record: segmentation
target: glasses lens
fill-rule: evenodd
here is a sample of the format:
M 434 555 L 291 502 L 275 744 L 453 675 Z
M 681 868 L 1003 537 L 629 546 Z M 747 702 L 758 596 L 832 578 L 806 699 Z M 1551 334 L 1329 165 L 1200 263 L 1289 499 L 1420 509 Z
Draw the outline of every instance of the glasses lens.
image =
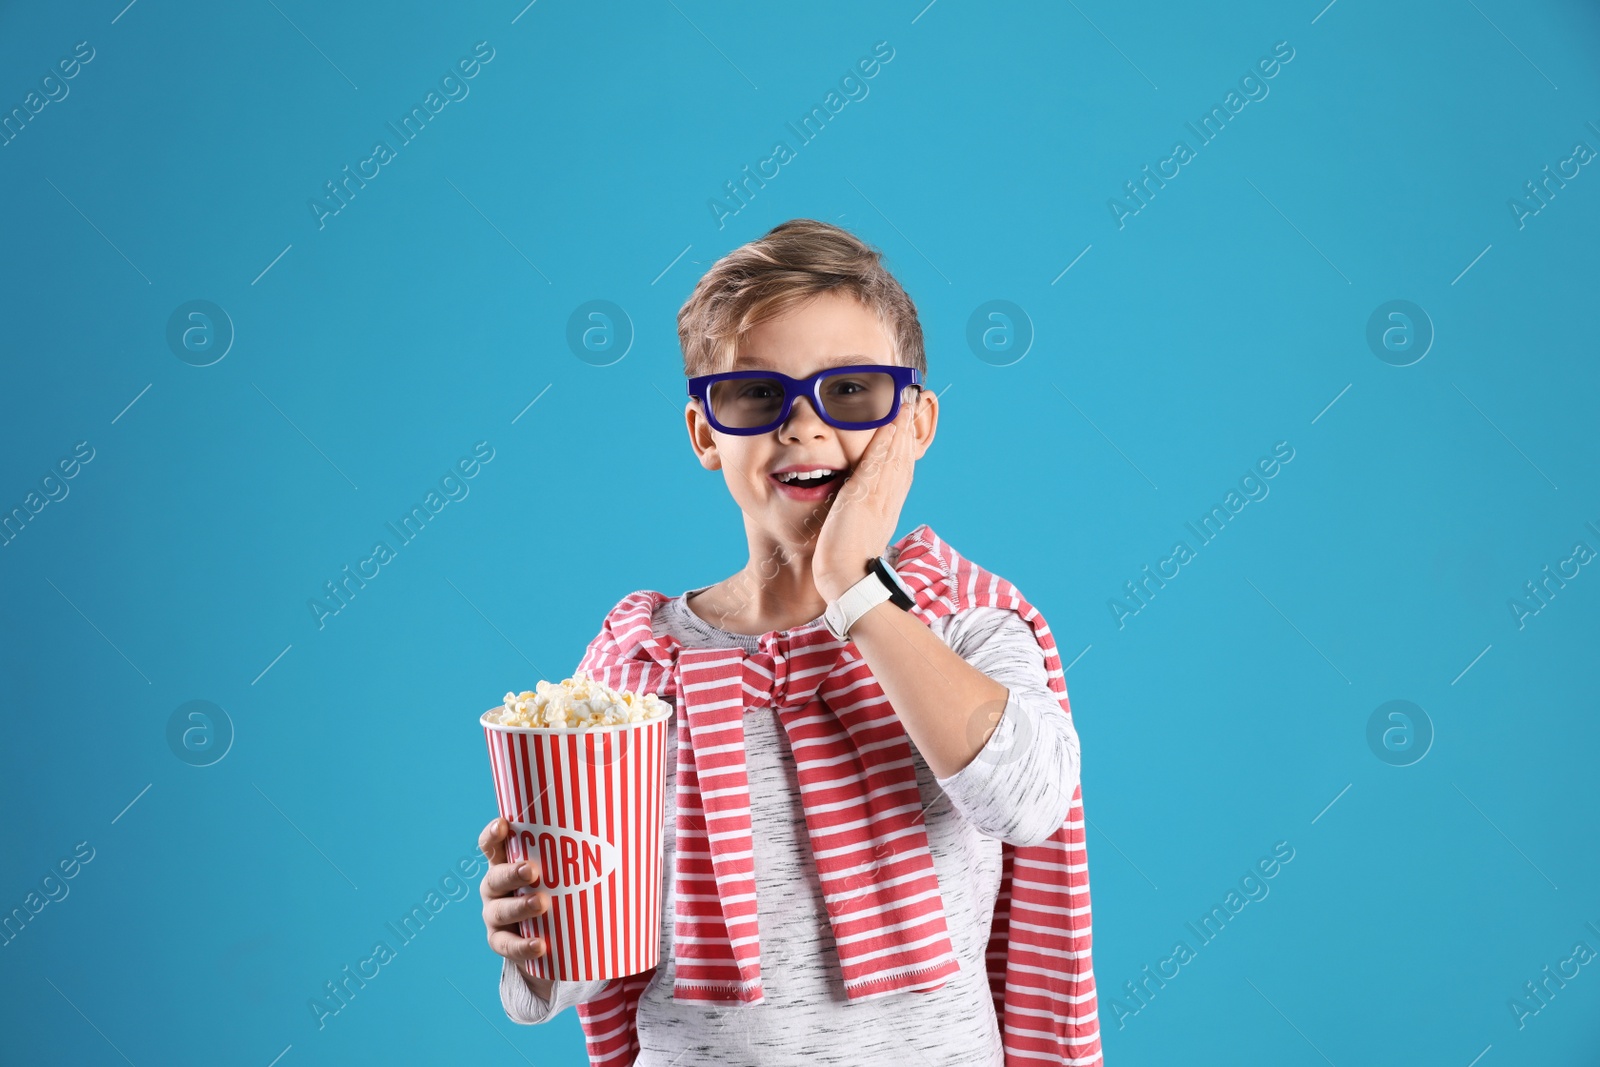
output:
M 896 389 L 893 378 L 885 372 L 861 371 L 826 376 L 820 383 L 820 393 L 828 414 L 837 421 L 847 423 L 867 423 L 886 418 L 893 405 Z
M 712 414 L 719 423 L 733 428 L 750 428 L 767 425 L 777 420 L 783 406 L 784 390 L 782 383 L 776 379 L 754 378 L 738 378 L 713 383 L 708 393 Z
M 822 402 L 828 415 L 839 422 L 849 424 L 866 424 L 886 418 L 894 403 L 895 385 L 892 376 L 884 372 L 864 371 L 845 371 L 824 377 L 819 385 Z M 708 393 L 712 414 L 719 423 L 734 428 L 766 427 L 775 423 L 781 414 L 784 397 L 784 384 L 775 378 L 740 378 L 713 383 Z

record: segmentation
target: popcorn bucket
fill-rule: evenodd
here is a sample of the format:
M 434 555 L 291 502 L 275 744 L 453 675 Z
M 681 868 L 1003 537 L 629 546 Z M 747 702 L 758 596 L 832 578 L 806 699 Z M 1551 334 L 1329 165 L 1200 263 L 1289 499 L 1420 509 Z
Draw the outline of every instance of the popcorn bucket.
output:
M 507 862 L 537 861 L 539 878 L 517 894 L 548 893 L 551 904 L 545 914 L 519 922 L 521 937 L 542 939 L 547 953 L 521 965 L 530 976 L 559 980 L 617 978 L 647 971 L 659 963 L 663 853 L 664 781 L 669 713 L 643 722 L 581 728 L 511 727 L 480 718 L 487 740 L 499 810 L 512 829 L 506 843 Z

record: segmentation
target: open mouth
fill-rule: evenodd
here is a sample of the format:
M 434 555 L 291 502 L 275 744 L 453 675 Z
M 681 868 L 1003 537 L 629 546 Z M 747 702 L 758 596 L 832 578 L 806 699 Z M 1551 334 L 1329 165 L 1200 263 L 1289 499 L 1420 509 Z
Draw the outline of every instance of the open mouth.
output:
M 786 472 L 772 476 L 784 485 L 802 489 L 812 489 L 833 483 L 841 479 L 846 473 L 842 470 L 834 470 L 819 469 L 805 472 Z
M 838 469 L 815 468 L 810 470 L 788 471 L 769 475 L 779 494 L 790 499 L 814 504 L 830 499 L 849 476 L 848 470 Z

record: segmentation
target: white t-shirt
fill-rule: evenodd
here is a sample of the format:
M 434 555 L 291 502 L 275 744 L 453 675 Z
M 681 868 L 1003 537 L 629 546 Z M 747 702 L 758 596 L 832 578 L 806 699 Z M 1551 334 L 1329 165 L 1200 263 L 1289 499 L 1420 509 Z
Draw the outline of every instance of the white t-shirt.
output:
M 949 778 L 935 779 L 913 741 L 911 748 L 932 860 L 941 890 L 951 944 L 961 967 L 938 991 L 898 993 L 851 1004 L 845 995 L 837 954 L 809 844 L 794 759 L 782 726 L 772 708 L 747 710 L 744 720 L 765 1004 L 743 1005 L 673 1001 L 674 857 L 676 729 L 667 730 L 666 824 L 660 962 L 639 1003 L 636 1028 L 641 1048 L 634 1067 L 714 1067 L 758 1063 L 780 1067 L 873 1067 L 919 1063 L 935 1067 L 1003 1067 L 1003 1049 L 987 977 L 985 955 L 999 886 L 1001 841 L 1036 845 L 1049 837 L 1064 823 L 1079 776 L 1078 737 L 1048 684 L 1043 655 L 1028 624 L 1007 608 L 972 607 L 935 620 L 930 629 L 964 660 L 1010 690 L 1008 700 L 993 733 L 972 762 Z M 555 982 L 550 1001 L 535 996 L 508 960 L 502 967 L 501 998 L 510 1020 L 537 1025 L 599 993 L 607 980 Z M 686 603 L 698 589 L 662 604 L 652 619 L 654 633 L 674 635 L 685 647 L 737 647 L 756 652 L 757 637 L 720 630 L 697 616 Z M 976 725 L 974 740 L 989 723 Z

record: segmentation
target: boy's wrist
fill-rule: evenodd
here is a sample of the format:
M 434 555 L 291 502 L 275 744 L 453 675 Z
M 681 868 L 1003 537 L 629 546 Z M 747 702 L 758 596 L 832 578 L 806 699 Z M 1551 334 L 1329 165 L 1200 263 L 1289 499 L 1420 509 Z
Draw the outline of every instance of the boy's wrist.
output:
M 870 563 L 863 561 L 858 571 L 852 574 L 840 572 L 823 575 L 814 575 L 814 583 L 819 593 L 829 605 L 835 602 L 845 591 L 870 574 Z

